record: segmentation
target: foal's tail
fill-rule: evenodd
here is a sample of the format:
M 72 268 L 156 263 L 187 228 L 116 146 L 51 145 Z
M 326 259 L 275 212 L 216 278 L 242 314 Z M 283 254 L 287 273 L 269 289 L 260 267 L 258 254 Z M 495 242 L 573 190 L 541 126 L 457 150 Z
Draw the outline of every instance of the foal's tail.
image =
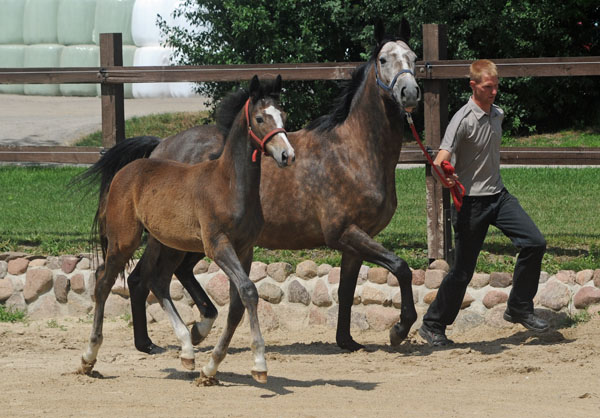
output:
M 88 195 L 99 182 L 98 207 L 93 222 L 91 236 L 93 242 L 97 242 L 95 238 L 99 237 L 102 250 L 104 257 L 106 250 L 106 241 L 103 235 L 103 228 L 101 224 L 100 215 L 103 209 L 105 199 L 113 179 L 117 172 L 126 165 L 135 160 L 149 157 L 153 150 L 157 147 L 160 142 L 160 138 L 152 136 L 139 136 L 126 139 L 118 143 L 104 153 L 98 161 L 85 171 L 72 179 L 69 184 L 69 187 L 80 186 Z

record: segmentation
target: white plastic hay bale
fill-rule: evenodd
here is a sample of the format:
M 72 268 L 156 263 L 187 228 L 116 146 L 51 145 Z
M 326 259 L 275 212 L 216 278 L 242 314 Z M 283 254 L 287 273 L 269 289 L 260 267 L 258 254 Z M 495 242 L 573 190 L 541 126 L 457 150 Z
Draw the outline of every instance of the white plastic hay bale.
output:
M 26 46 L 17 44 L 18 45 L 0 45 L 0 67 L 5 68 L 22 68 L 24 65 L 24 53 Z M 0 84 L 0 93 L 9 94 L 23 94 L 24 90 L 24 84 Z
M 37 67 L 59 67 L 60 63 L 60 57 L 63 47 L 65 46 L 57 44 L 38 44 L 34 45 L 25 46 L 24 59 L 24 68 Z M 34 95 L 55 96 L 60 95 L 60 89 L 59 84 L 26 84 L 24 87 L 24 93 L 27 95 Z
M 133 45 L 123 45 L 122 49 L 123 61 L 123 66 L 133 66 L 134 57 L 137 47 Z M 132 87 L 132 83 L 124 83 L 124 98 L 129 99 L 133 98 Z M 101 94 L 101 85 L 96 83 L 96 93 L 99 97 Z
M 172 54 L 172 50 L 163 47 L 151 46 L 149 47 L 141 47 L 136 49 L 134 57 L 134 66 L 166 66 L 170 65 L 170 58 Z M 132 87 L 133 98 L 153 98 L 170 97 L 169 83 L 134 83 Z
M 163 43 L 164 38 L 161 34 L 157 21 L 158 15 L 169 24 L 173 20 L 172 15 L 173 11 L 178 3 L 177 0 L 136 0 L 133 8 L 131 29 L 133 40 L 136 46 L 140 47 L 151 46 L 159 46 Z
M 58 43 L 68 45 L 93 44 L 93 31 L 95 20 L 96 0 L 59 0 L 57 16 L 57 35 Z
M 100 62 L 99 46 L 94 45 L 72 45 L 63 47 L 60 58 L 60 67 L 100 67 Z M 97 96 L 97 88 L 96 84 L 60 84 L 60 91 L 63 96 Z
M 54 44 L 58 42 L 57 35 L 57 22 L 58 0 L 26 0 L 24 9 L 23 26 L 23 39 L 24 43 L 29 45 L 36 44 Z
M 170 97 L 182 98 L 193 97 L 198 95 L 195 90 L 195 83 L 191 82 L 173 82 L 168 84 Z
M 93 34 L 93 42 L 99 45 L 99 33 L 122 33 L 122 41 L 123 45 L 133 45 L 133 41 L 131 31 L 131 22 L 132 12 L 135 0 L 98 0 L 96 6 Z
M 25 1 L 21 0 L 0 0 L 0 44 L 23 44 L 23 19 L 24 15 Z

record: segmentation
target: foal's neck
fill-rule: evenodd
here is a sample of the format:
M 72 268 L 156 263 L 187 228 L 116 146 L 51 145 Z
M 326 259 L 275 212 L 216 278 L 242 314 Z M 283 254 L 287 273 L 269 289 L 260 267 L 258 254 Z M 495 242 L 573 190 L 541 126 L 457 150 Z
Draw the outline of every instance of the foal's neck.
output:
M 222 154 L 219 158 L 219 169 L 222 170 L 222 176 L 230 178 L 238 193 L 243 193 L 243 198 L 248 198 L 255 195 L 258 196 L 259 183 L 260 183 L 261 164 L 260 153 L 257 153 L 257 157 L 255 162 L 252 161 L 252 155 L 255 150 L 248 135 L 248 131 L 243 109 L 238 115 L 225 140 L 225 144 Z

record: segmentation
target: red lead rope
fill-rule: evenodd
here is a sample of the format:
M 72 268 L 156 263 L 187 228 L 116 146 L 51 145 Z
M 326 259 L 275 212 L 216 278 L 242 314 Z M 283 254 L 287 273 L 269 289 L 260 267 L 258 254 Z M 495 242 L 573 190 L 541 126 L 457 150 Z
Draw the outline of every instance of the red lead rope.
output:
M 436 165 L 434 165 L 433 161 L 420 139 L 415 127 L 410 113 L 406 113 L 406 117 L 414 137 L 425 156 L 428 162 L 434 170 L 444 185 L 445 186 L 450 189 L 454 204 L 457 211 L 460 211 L 462 206 L 465 189 L 463 185 L 456 179 L 453 187 L 446 181 L 446 177 L 450 177 L 454 174 L 455 170 L 449 161 L 443 161 L 441 164 L 441 168 L 443 169 L 445 176 L 441 173 Z

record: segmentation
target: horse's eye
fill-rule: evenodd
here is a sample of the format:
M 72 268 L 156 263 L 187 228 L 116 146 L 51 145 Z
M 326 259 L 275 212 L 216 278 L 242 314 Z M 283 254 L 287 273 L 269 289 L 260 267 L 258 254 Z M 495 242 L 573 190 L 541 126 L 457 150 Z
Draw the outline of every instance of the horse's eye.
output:
M 380 58 L 380 60 L 379 60 L 381 65 L 383 65 L 388 61 L 384 58 Z
M 257 116 L 256 119 L 257 123 L 259 123 L 259 124 L 264 122 L 264 120 L 261 116 Z

